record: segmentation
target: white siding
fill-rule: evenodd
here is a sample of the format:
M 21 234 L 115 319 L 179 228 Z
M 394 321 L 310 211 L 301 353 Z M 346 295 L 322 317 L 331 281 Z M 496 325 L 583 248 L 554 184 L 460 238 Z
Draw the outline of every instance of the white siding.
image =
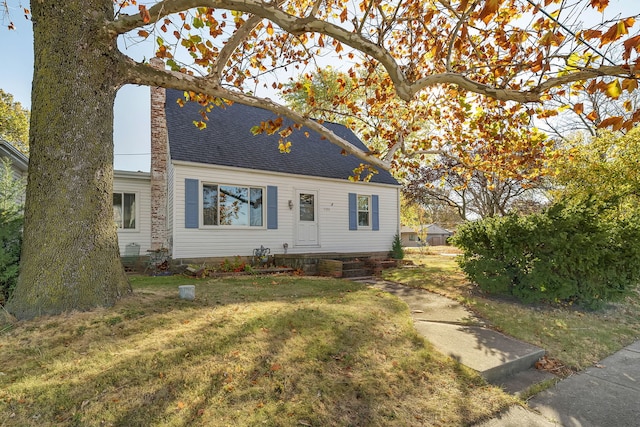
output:
M 173 187 L 173 258 L 227 257 L 236 255 L 247 256 L 252 254 L 254 249 L 262 245 L 271 249 L 272 254 L 284 254 L 283 244 L 288 243 L 287 253 L 368 252 L 388 251 L 399 228 L 399 191 L 397 186 L 350 182 L 346 180 L 337 180 L 272 173 L 257 171 L 182 163 L 176 162 L 169 188 Z M 233 228 L 226 226 L 192 229 L 185 228 L 185 178 L 198 179 L 201 187 L 203 182 L 223 184 L 265 187 L 278 186 L 278 230 L 252 227 Z M 295 203 L 297 190 L 309 190 L 318 192 L 317 208 L 319 224 L 319 244 L 315 246 L 295 246 L 296 209 L 289 209 L 289 199 Z M 348 207 L 348 193 L 379 196 L 379 230 L 349 230 Z M 202 194 L 200 190 L 200 224 L 202 224 Z
M 114 175 L 113 189 L 114 193 L 120 192 L 127 193 L 135 193 L 136 213 L 136 228 L 132 230 L 118 229 L 118 238 L 120 251 L 123 255 L 127 244 L 136 243 L 140 245 L 140 255 L 147 255 L 146 251 L 150 249 L 151 233 L 150 186 L 150 180 L 148 174 L 142 174 L 138 177 L 132 176 L 136 173 L 127 173 L 123 174 L 116 171 Z

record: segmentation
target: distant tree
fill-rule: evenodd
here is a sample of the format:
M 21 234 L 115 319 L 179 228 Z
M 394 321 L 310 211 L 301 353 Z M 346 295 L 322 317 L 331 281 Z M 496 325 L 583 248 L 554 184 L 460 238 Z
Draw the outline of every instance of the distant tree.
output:
M 573 89 L 562 95 L 556 95 L 549 101 L 549 105 L 556 105 L 555 111 L 544 118 L 544 125 L 540 125 L 551 135 L 562 142 L 570 142 L 581 135 L 585 137 L 596 137 L 602 127 L 609 127 L 615 132 L 626 133 L 629 129 L 626 124 L 632 121 L 636 110 L 640 105 L 640 90 L 622 91 L 613 97 L 605 92 L 589 92 L 583 84 L 574 84 Z
M 420 204 L 413 202 L 404 195 L 401 195 L 401 210 L 400 214 L 401 218 L 401 222 L 403 225 L 415 227 L 432 222 L 432 218 L 426 207 Z
M 19 103 L 14 101 L 13 95 L 0 89 L 0 139 L 3 139 L 15 146 L 19 150 L 26 154 L 28 153 L 29 126 L 30 112 Z
M 553 142 L 548 139 L 545 134 L 530 126 L 528 116 L 519 110 L 510 110 L 517 114 L 507 119 L 508 113 L 490 104 L 486 109 L 478 108 L 459 122 L 443 123 L 444 133 L 453 133 L 457 135 L 448 147 L 444 146 L 434 155 L 423 161 L 423 165 L 408 173 L 403 193 L 412 201 L 426 205 L 437 203 L 456 210 L 461 220 L 505 215 L 512 210 L 517 202 L 529 199 L 541 184 L 545 175 L 549 173 L 549 164 L 557 156 Z M 459 139 L 465 140 L 464 150 L 460 149 Z
M 552 193 L 555 200 L 595 200 L 614 209 L 609 209 L 619 220 L 640 211 L 640 170 L 638 162 L 640 158 L 640 128 L 635 128 L 625 134 L 601 131 L 599 136 L 595 138 L 578 138 L 565 146 L 556 166 L 555 180 L 558 188 Z

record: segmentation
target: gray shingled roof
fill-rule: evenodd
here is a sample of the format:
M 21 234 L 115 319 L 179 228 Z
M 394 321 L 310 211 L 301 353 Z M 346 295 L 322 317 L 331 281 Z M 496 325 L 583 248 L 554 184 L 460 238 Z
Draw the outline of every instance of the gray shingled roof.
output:
M 291 152 L 284 154 L 278 150 L 279 135 L 253 135 L 250 129 L 264 121 L 277 119 L 277 115 L 267 110 L 238 104 L 214 109 L 209 115 L 206 129 L 200 130 L 193 125 L 193 120 L 200 120 L 199 105 L 191 102 L 181 107 L 175 102 L 184 92 L 176 90 L 167 90 L 166 115 L 171 159 L 175 160 L 271 171 L 331 178 L 348 179 L 354 169 L 360 165 L 361 161 L 355 157 L 342 155 L 340 148 L 306 128 L 296 130 L 286 139 L 292 142 Z M 342 125 L 324 122 L 324 125 L 336 134 L 363 150 L 368 150 L 351 130 Z M 371 179 L 371 182 L 399 185 L 389 172 L 382 170 Z M 283 127 L 289 126 L 292 122 L 285 118 Z M 309 137 L 305 137 L 305 131 L 309 133 Z

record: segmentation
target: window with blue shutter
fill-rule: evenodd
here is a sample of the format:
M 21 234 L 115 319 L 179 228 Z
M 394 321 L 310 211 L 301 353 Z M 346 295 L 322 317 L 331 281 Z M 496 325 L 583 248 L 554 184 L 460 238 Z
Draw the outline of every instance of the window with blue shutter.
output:
M 349 214 L 349 230 L 368 229 L 375 231 L 380 230 L 379 221 L 379 195 L 359 195 L 355 193 L 348 193 L 349 200 L 348 212 Z
M 278 229 L 278 194 L 276 186 L 267 186 L 267 229 Z
M 198 196 L 199 192 L 199 181 L 196 179 L 187 179 L 185 181 L 185 228 L 198 228 L 199 224 L 199 200 Z

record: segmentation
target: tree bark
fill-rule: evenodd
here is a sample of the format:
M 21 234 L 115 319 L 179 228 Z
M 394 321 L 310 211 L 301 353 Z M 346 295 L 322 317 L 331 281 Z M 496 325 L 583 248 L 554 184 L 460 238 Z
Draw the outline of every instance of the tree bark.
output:
M 121 264 L 112 207 L 113 165 L 113 107 L 116 93 L 122 82 L 118 65 L 119 58 L 115 37 L 102 30 L 105 22 L 113 19 L 113 0 L 81 0 L 47 1 L 31 1 L 34 32 L 34 51 L 35 55 L 30 135 L 30 157 L 20 278 L 6 309 L 20 319 L 75 310 L 86 310 L 100 306 L 111 306 L 125 293 L 131 290 Z

